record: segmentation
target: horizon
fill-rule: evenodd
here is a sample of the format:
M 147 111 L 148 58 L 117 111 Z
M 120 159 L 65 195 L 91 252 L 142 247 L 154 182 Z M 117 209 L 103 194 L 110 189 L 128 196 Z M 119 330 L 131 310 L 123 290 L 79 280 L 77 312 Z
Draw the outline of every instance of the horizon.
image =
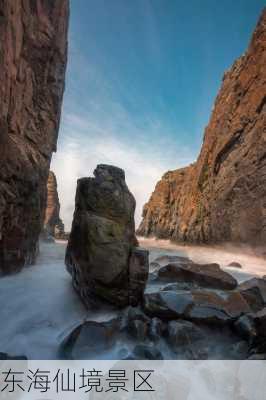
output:
M 91 176 L 98 163 L 113 164 L 125 170 L 127 185 L 136 198 L 137 206 L 135 218 L 137 227 L 141 219 L 142 207 L 148 199 L 157 182 L 165 172 L 186 166 L 196 160 L 200 150 L 205 127 L 208 123 L 215 98 L 221 84 L 223 74 L 246 49 L 264 5 L 262 1 L 240 0 L 232 4 L 227 0 L 221 4 L 215 4 L 210 0 L 199 3 L 195 0 L 184 4 L 180 1 L 165 3 L 160 0 L 143 2 L 139 0 L 132 4 L 119 0 L 112 3 L 90 0 L 91 8 L 84 10 L 84 0 L 75 0 L 71 5 L 68 66 L 57 153 L 53 155 L 51 166 L 57 177 L 62 219 L 68 231 L 71 227 L 77 178 Z

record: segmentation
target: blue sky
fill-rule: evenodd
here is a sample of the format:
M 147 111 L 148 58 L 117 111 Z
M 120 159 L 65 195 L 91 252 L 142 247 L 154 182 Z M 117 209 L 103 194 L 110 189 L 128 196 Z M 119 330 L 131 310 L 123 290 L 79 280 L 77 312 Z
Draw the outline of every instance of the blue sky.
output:
M 57 174 L 62 216 L 68 229 L 72 218 L 76 181 L 80 176 L 90 176 L 98 163 L 110 163 L 121 167 L 126 170 L 127 183 L 137 200 L 136 222 L 139 223 L 143 203 L 147 200 L 157 181 L 165 171 L 183 166 L 195 160 L 199 152 L 205 127 L 208 122 L 215 97 L 218 92 L 223 74 L 245 50 L 264 4 L 264 0 L 185 0 L 70 0 L 71 11 L 69 37 L 69 54 L 65 94 L 57 153 L 53 156 L 52 167 Z

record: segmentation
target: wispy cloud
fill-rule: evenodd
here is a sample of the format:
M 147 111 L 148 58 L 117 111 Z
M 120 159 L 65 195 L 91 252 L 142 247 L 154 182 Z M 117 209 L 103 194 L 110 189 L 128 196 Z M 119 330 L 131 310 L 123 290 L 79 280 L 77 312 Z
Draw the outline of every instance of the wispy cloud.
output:
M 61 204 L 61 214 L 67 229 L 71 227 L 77 178 L 91 176 L 97 164 L 104 163 L 115 165 L 124 169 L 126 174 L 126 180 L 129 187 L 136 199 L 137 203 L 135 218 L 137 226 L 141 218 L 142 208 L 154 189 L 156 183 L 167 170 L 186 165 L 193 160 L 193 156 L 186 147 L 178 150 L 164 139 L 156 141 L 148 141 L 147 137 L 153 138 L 154 130 L 147 136 L 138 131 L 138 139 L 136 140 L 137 132 L 135 126 L 127 127 L 127 136 L 119 131 L 115 123 L 106 125 L 106 121 L 90 121 L 86 117 L 75 114 L 65 116 L 62 127 L 61 143 L 58 152 L 54 155 L 51 167 L 57 175 L 59 195 Z M 154 129 L 151 124 L 150 129 Z
M 120 66 L 120 60 L 113 69 L 107 55 L 98 48 L 92 38 L 88 39 L 90 45 L 85 49 L 79 46 L 75 32 L 71 31 L 70 39 L 69 60 L 67 74 L 67 83 L 57 152 L 53 157 L 51 167 L 57 175 L 59 195 L 61 204 L 61 214 L 67 229 L 71 227 L 77 179 L 84 176 L 91 176 L 98 163 L 105 163 L 115 165 L 125 169 L 127 184 L 137 200 L 136 217 L 136 225 L 140 222 L 143 205 L 148 199 L 156 183 L 167 170 L 176 168 L 186 165 L 195 159 L 196 153 L 182 143 L 182 139 L 188 134 L 169 120 L 169 109 L 158 92 L 144 93 L 133 70 L 125 79 Z M 151 6 L 148 1 L 143 12 L 146 17 L 147 45 L 153 53 L 154 58 L 159 58 L 161 48 L 159 39 L 157 35 L 157 23 Z

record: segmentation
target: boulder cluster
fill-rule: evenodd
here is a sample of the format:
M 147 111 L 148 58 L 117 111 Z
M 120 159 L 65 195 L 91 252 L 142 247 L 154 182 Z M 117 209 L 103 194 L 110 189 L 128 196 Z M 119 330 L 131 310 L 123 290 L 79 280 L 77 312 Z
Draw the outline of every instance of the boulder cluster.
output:
M 266 280 L 262 278 L 253 278 L 240 284 L 229 274 L 221 269 L 218 264 L 200 265 L 187 258 L 172 255 L 170 263 L 167 256 L 158 258 L 153 264 L 152 269 L 157 264 L 157 271 L 150 274 L 148 284 L 141 303 L 138 307 L 128 307 L 110 319 L 102 322 L 88 321 L 79 326 L 67 336 L 61 346 L 62 356 L 67 357 L 82 358 L 82 353 L 94 355 L 116 349 L 116 357 L 130 359 L 161 359 L 166 358 L 189 359 L 266 359 Z M 130 343 L 127 347 L 120 343 Z

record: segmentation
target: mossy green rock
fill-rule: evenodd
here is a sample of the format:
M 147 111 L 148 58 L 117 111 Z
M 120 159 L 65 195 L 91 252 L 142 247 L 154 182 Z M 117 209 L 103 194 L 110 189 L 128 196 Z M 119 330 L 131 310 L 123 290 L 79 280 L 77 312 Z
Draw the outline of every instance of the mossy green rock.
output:
M 99 164 L 94 172 L 95 178 L 83 178 L 79 180 L 77 186 L 75 211 L 66 254 L 66 265 L 73 278 L 73 284 L 87 306 L 91 305 L 91 297 L 98 296 L 110 302 L 120 306 L 138 303 L 142 296 L 148 275 L 148 251 L 135 248 L 138 244 L 135 234 L 134 214 L 135 210 L 135 199 L 126 185 L 124 171 L 117 167 Z

